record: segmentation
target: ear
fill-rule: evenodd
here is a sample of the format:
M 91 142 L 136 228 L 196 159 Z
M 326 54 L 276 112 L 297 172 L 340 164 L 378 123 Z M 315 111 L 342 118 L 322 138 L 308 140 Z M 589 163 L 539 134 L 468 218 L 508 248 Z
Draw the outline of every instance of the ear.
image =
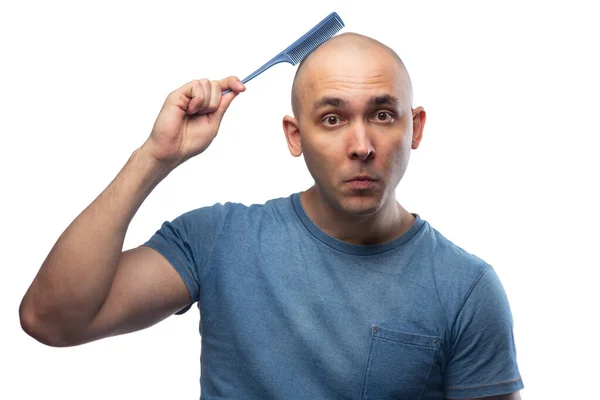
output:
M 415 150 L 418 148 L 421 141 L 426 120 L 426 113 L 423 107 L 418 107 L 415 109 L 413 109 L 413 126 L 412 145 L 412 149 Z
M 284 133 L 286 137 L 287 142 L 290 153 L 295 157 L 299 157 L 302 153 L 302 147 L 299 126 L 297 119 L 288 115 L 283 118 L 283 127 Z

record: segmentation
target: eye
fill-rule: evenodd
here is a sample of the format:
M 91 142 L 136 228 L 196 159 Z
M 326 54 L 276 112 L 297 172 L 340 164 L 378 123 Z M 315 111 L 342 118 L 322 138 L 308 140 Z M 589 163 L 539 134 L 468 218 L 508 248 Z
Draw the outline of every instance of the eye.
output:
M 334 126 L 340 123 L 341 122 L 340 118 L 336 116 L 331 115 L 329 116 L 328 116 L 323 119 L 323 123 L 328 126 Z
M 394 117 L 394 116 L 391 112 L 387 111 L 379 111 L 381 112 L 377 112 L 374 116 L 374 119 L 379 122 L 386 122 L 393 121 Z

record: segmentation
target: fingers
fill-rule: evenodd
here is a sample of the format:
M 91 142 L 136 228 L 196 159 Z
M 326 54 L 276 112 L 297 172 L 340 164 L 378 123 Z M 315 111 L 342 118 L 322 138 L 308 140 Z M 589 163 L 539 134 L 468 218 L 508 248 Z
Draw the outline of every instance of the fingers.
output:
M 239 93 L 245 91 L 245 86 L 238 78 L 234 76 L 229 76 L 231 77 L 228 77 L 218 81 L 221 87 L 221 91 L 225 91 L 225 90 L 229 89 L 234 92 Z
M 195 80 L 184 86 L 187 93 L 185 93 L 190 99 L 186 112 L 191 115 L 197 113 L 206 114 L 216 110 L 207 110 L 210 102 L 211 83 L 206 79 L 201 79 L 199 80 Z
M 223 91 L 230 89 L 232 91 L 221 96 L 219 108 L 217 109 L 216 113 L 219 118 L 223 118 L 222 117 L 235 97 L 240 93 L 246 90 L 245 86 L 238 78 L 234 76 L 229 77 L 218 81 L 220 86 L 220 90 Z
M 208 107 L 211 113 L 217 110 L 221 101 L 221 94 L 220 85 L 218 81 L 211 81 L 211 88 L 210 99 Z
M 198 96 L 198 98 L 202 97 L 200 109 L 204 111 L 204 113 L 209 113 L 215 110 L 209 110 L 210 99 L 211 87 L 212 87 L 211 82 L 206 79 L 202 79 L 200 80 L 199 80 L 202 90 L 203 95 L 202 96 Z
M 210 81 L 206 79 L 195 80 L 187 84 L 180 88 L 190 100 L 186 110 L 186 114 L 206 114 L 216 112 L 220 116 L 222 116 L 237 93 L 244 91 L 245 87 L 238 78 L 232 76 L 218 81 Z M 222 90 L 231 89 L 233 93 L 222 96 Z

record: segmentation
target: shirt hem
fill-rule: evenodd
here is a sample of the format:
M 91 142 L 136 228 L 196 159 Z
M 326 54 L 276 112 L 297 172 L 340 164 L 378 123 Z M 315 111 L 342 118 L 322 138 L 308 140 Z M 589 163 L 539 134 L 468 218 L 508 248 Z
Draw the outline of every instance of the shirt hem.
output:
M 446 389 L 446 397 L 449 399 L 469 399 L 474 398 L 494 396 L 513 393 L 523 390 L 524 386 L 521 376 L 512 380 L 495 383 L 484 385 L 476 385 L 457 387 L 458 386 L 451 387 Z

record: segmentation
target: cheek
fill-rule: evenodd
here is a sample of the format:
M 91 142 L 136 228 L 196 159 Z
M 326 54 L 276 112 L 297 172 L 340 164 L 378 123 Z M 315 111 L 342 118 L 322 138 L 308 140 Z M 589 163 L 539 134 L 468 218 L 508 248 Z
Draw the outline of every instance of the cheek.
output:
M 406 168 L 410 155 L 411 141 L 404 138 L 393 143 L 388 144 L 385 148 L 385 153 L 381 158 L 386 164 L 386 169 L 391 176 L 402 174 Z
M 325 177 L 331 171 L 332 157 L 327 152 L 325 146 L 313 143 L 308 143 L 305 141 L 302 145 L 305 162 L 309 171 L 315 180 L 319 180 Z
M 302 148 L 307 165 L 311 171 L 317 171 L 324 174 L 334 170 L 342 163 L 346 153 L 344 149 L 344 138 L 339 133 L 335 134 L 331 132 L 321 132 L 317 128 L 301 136 Z

